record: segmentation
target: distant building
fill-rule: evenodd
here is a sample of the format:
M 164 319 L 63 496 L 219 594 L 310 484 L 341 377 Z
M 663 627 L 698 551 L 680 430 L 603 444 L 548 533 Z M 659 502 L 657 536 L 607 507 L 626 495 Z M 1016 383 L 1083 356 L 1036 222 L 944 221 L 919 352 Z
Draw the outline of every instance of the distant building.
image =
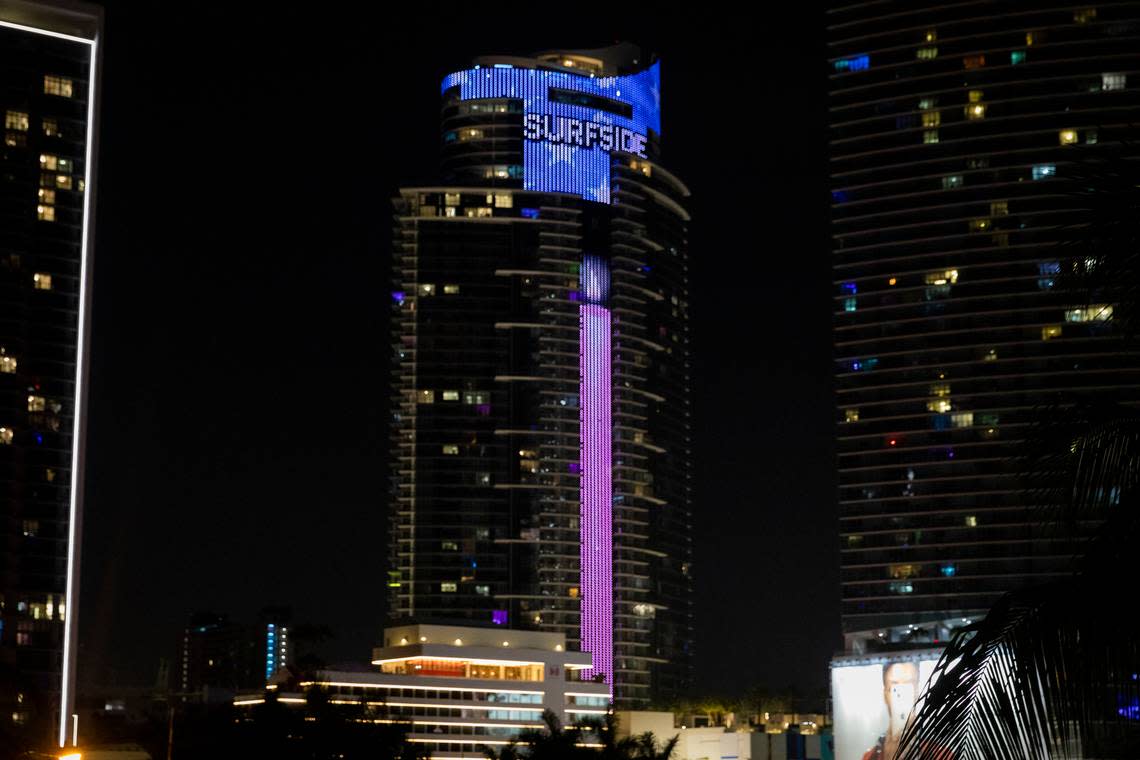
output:
M 7 0 L 0 5 L 0 110 L 4 115 L 3 143 L 0 147 L 0 547 L 0 733 L 32 732 L 35 741 L 69 741 L 73 728 L 77 605 L 88 360 L 93 196 L 102 8 L 78 2 L 34 2 Z
M 174 691 L 181 693 L 183 699 L 228 700 L 236 691 L 262 688 L 281 670 L 292 664 L 294 651 L 290 638 L 290 613 L 288 608 L 272 608 L 263 609 L 255 624 L 233 622 L 227 616 L 209 612 L 195 613 L 184 630 L 180 642 L 176 683 L 171 684 Z
M 590 654 L 566 650 L 564 634 L 556 633 L 438 625 L 408 625 L 385 629 L 384 645 L 373 650 L 373 671 L 319 671 L 312 680 L 302 680 L 292 687 L 272 684 L 273 697 L 281 704 L 304 707 L 308 690 L 315 687 L 326 691 L 338 704 L 359 704 L 370 718 L 411 723 L 410 742 L 422 745 L 432 757 L 482 757 L 480 747 L 506 745 L 523 730 L 543 727 L 542 712 L 548 708 L 568 724 L 607 713 L 610 689 L 605 683 L 578 680 L 579 674 L 592 666 Z M 266 690 L 235 697 L 234 705 L 248 709 L 266 702 Z

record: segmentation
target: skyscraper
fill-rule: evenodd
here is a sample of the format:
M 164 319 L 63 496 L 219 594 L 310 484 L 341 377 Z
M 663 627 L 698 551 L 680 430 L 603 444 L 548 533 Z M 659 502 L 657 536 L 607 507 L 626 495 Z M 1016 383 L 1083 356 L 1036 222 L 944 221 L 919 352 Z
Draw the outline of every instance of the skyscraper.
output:
M 0 190 L 0 536 L 0 718 L 12 732 L 34 733 L 34 741 L 45 741 L 54 715 L 61 746 L 71 739 L 74 695 L 79 546 L 82 510 L 86 384 L 88 361 L 92 222 L 99 43 L 102 9 L 79 3 L 44 3 L 13 0 L 0 6 L 0 99 L 5 121 Z
M 1068 573 L 1070 557 L 1060 537 L 1034 529 L 1031 496 L 1012 462 L 1040 407 L 1075 391 L 1140 401 L 1140 356 L 1122 346 L 1111 319 L 1112 303 L 1078 303 L 1055 287 L 1061 264 L 1056 244 L 1079 203 L 1065 176 L 1086 153 L 1136 134 L 1140 108 L 1135 52 L 1140 44 L 1140 14 L 1134 5 L 1074 6 L 1050 0 L 917 5 L 892 1 L 835 5 L 829 13 L 831 180 L 843 627 L 852 649 L 871 642 L 938 641 L 956 625 L 984 613 L 1004 591 Z
M 595 671 L 613 685 L 618 703 L 636 705 L 677 692 L 690 680 L 691 614 L 689 351 L 685 185 L 661 163 L 660 65 L 627 44 L 604 49 L 483 58 L 442 80 L 441 183 L 401 189 L 396 203 L 392 301 L 394 370 L 389 612 L 393 619 L 472 621 L 565 633 L 570 646 L 592 652 Z

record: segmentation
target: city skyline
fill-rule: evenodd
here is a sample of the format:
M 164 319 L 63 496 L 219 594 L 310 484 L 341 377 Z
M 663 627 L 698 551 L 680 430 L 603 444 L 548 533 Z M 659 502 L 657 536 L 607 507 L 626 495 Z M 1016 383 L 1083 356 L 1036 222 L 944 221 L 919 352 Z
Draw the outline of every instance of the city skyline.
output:
M 440 39 L 438 54 L 416 51 L 391 30 L 386 46 L 344 29 L 324 38 L 330 58 L 284 55 L 280 44 L 301 22 L 295 14 L 255 20 L 277 33 L 257 33 L 254 15 L 218 20 L 176 9 L 111 12 L 107 49 L 107 119 L 105 152 L 111 156 L 100 213 L 115 221 L 101 227 L 108 256 L 106 298 L 95 302 L 99 358 L 92 423 L 108 443 L 94 455 L 105 467 L 89 487 L 107 519 L 91 525 L 85 645 L 86 683 L 153 683 L 158 658 L 170 653 L 146 641 L 140 622 L 178 632 L 195 609 L 215 609 L 238 617 L 267 603 L 290 604 L 302 619 L 328 623 L 341 634 L 329 656 L 353 660 L 379 633 L 384 608 L 375 603 L 384 582 L 382 474 L 387 369 L 374 341 L 388 333 L 375 285 L 385 282 L 389 198 L 399 186 L 426 180 L 438 140 L 438 81 L 481 53 L 517 54 L 569 43 L 584 49 L 613 41 L 588 28 L 504 27 L 475 41 L 453 29 Z M 830 518 L 826 263 L 762 252 L 749 220 L 731 216 L 692 233 L 721 255 L 692 262 L 694 287 L 716 294 L 693 326 L 709 347 L 695 356 L 696 418 L 712 421 L 696 431 L 698 480 L 710 506 L 697 514 L 694 541 L 717 547 L 694 561 L 700 639 L 716 643 L 696 655 L 698 684 L 731 683 L 736 691 L 761 683 L 825 682 L 825 657 L 838 646 L 832 589 L 835 522 Z M 718 208 L 720 194 L 754 198 L 765 225 L 822 207 L 800 183 L 804 158 L 787 151 L 747 150 L 739 157 L 757 168 L 738 172 L 704 160 L 696 146 L 711 145 L 715 124 L 684 102 L 731 102 L 741 83 L 712 74 L 754 58 L 741 39 L 719 62 L 684 47 L 666 17 L 621 36 L 660 52 L 667 88 L 665 152 L 694 193 L 694 219 Z M 722 325 L 747 324 L 758 293 L 769 300 L 774 315 L 803 315 L 804 297 L 815 301 L 811 341 L 794 331 L 769 333 L 766 354 L 736 350 L 737 336 Z M 788 599 L 778 585 L 796 582 L 781 569 L 801 562 L 816 568 Z M 742 666 L 731 653 L 759 639 L 770 646 Z M 793 79 L 774 98 L 803 98 L 809 113 L 817 104 Z M 205 60 L 190 54 L 195 38 L 208 32 L 217 43 Z M 812 655 L 793 657 L 807 629 L 821 632 Z M 388 95 L 360 99 L 378 75 L 387 80 Z M 180 32 L 158 41 L 131 30 L 178 27 Z M 788 182 L 757 189 L 752 179 L 776 171 Z M 718 270 L 732 260 L 746 273 L 723 279 Z M 334 415 L 328 412 L 330 392 L 347 404 Z M 162 193 L 131 190 L 158 180 Z M 342 130 L 358 148 L 345 151 Z

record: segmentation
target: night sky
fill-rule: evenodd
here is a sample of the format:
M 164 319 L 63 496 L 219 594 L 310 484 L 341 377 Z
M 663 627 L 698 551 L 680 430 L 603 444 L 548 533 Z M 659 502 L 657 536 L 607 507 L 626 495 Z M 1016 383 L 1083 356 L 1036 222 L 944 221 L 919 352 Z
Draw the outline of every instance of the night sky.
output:
M 328 625 L 336 634 L 325 655 L 334 662 L 365 662 L 384 622 L 390 200 L 400 185 L 432 181 L 438 154 L 439 79 L 477 55 L 600 46 L 624 38 L 657 52 L 663 61 L 663 161 L 690 185 L 696 484 L 697 692 L 733 695 L 751 687 L 824 689 L 829 655 L 840 646 L 832 407 L 822 14 L 804 3 L 772 10 L 758 22 L 702 2 L 662 17 L 654 5 L 566 6 L 566 13 L 545 15 L 551 4 L 429 5 L 393 16 L 378 3 L 363 13 L 352 4 L 247 7 L 236 14 L 224 4 L 109 3 L 107 13 L 95 270 L 93 376 L 82 599 L 80 681 L 89 689 L 153 685 L 160 657 L 171 658 L 189 613 L 211 609 L 248 622 L 267 604 L 291 605 L 296 620 Z

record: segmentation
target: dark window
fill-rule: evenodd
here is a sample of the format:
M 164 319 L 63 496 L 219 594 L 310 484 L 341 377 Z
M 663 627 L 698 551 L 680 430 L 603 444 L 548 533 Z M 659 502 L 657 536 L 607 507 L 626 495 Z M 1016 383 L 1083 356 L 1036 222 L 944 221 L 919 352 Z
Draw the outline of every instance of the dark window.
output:
M 548 93 L 548 99 L 552 102 L 580 106 L 612 113 L 628 118 L 632 117 L 633 112 L 632 105 L 624 102 L 600 96 L 551 87 Z

